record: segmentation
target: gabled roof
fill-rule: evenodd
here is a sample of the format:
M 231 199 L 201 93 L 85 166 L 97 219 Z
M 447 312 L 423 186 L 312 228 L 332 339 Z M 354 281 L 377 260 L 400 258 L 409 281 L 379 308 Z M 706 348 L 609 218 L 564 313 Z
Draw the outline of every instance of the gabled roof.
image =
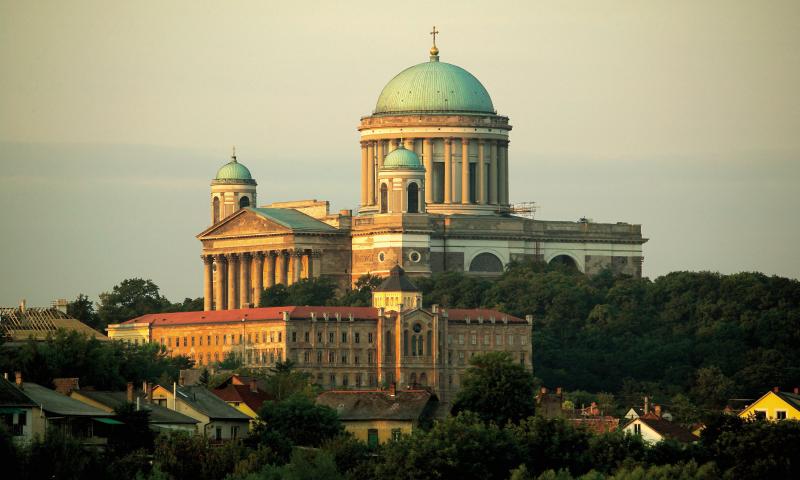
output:
M 30 398 L 13 383 L 1 377 L 0 378 L 0 407 L 33 407 L 38 405 L 30 399 Z
M 177 398 L 211 419 L 237 421 L 249 421 L 250 417 L 231 406 L 204 387 L 200 386 L 179 386 L 177 389 Z M 164 389 L 171 391 L 162 386 Z
M 150 412 L 150 424 L 198 424 L 197 420 L 177 412 L 156 404 L 147 403 L 145 395 L 138 395 L 140 408 Z M 127 403 L 127 392 L 123 391 L 107 391 L 77 390 L 74 393 L 84 396 L 113 410 Z
M 74 399 L 34 383 L 27 382 L 23 384 L 24 393 L 37 404 L 42 406 L 43 410 L 49 413 L 61 416 L 109 417 L 114 415 Z
M 448 319 L 451 320 L 464 321 L 468 316 L 471 321 L 477 321 L 478 317 L 480 316 L 484 322 L 488 322 L 490 318 L 494 318 L 496 322 L 500 323 L 505 316 L 509 323 L 528 323 L 524 319 L 492 309 L 445 309 L 448 315 Z
M 265 392 L 260 391 L 253 392 L 249 385 L 238 385 L 230 383 L 212 390 L 212 393 L 226 402 L 236 402 L 243 403 L 257 414 L 265 401 L 273 400 L 271 396 Z
M 255 208 L 249 207 L 244 210 L 252 211 L 262 217 L 277 223 L 294 231 L 337 231 L 337 229 L 328 224 L 316 219 L 297 210 L 285 208 Z
M 641 417 L 630 420 L 623 428 L 623 429 L 636 422 L 640 422 L 645 424 L 665 439 L 670 439 L 686 443 L 693 442 L 699 440 L 691 432 L 679 425 L 664 419 L 654 418 L 646 415 Z
M 770 390 L 753 402 L 745 407 L 739 414 L 740 416 L 745 417 L 751 413 L 744 413 L 752 410 L 764 399 L 769 396 L 774 395 L 794 409 L 800 412 L 800 395 L 791 393 Z
M 5 335 L 13 341 L 24 341 L 30 338 L 41 341 L 61 329 L 68 331 L 74 331 L 101 340 L 109 340 L 106 336 L 78 320 L 73 318 L 57 309 L 53 308 L 28 307 L 23 311 L 16 307 L 0 307 L 0 315 L 4 319 L 0 324 L 0 336 Z
M 347 390 L 337 391 L 333 390 L 321 393 L 317 398 L 317 404 L 327 406 L 336 410 L 341 420 L 397 420 L 418 421 L 427 411 L 430 404 L 431 412 L 438 401 L 437 397 L 426 390 L 409 390 L 397 391 L 396 395 L 392 396 L 386 391 L 369 391 Z
M 374 290 L 377 292 L 390 292 L 394 291 L 409 292 L 419 292 L 420 290 L 417 286 L 412 283 L 406 275 L 404 270 L 399 265 L 395 265 L 390 271 L 389 276 Z

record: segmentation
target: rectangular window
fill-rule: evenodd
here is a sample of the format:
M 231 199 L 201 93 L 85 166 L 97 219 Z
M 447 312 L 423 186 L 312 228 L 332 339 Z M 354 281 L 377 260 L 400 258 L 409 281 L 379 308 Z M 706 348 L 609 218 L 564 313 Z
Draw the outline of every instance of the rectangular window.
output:
M 501 346 L 503 343 L 503 336 L 500 334 L 496 334 L 495 337 L 495 345 L 497 346 Z
M 215 438 L 217 441 L 221 441 L 222 439 L 222 428 L 220 427 L 216 427 L 215 432 Z
M 779 420 L 785 420 L 787 417 L 787 413 L 786 411 L 776 410 L 776 419 Z
M 215 335 L 215 345 L 219 345 L 219 335 Z
M 373 362 L 373 353 L 372 351 L 368 351 L 368 364 L 372 364 Z
M 253 334 L 249 333 L 247 335 L 247 342 L 248 344 L 252 344 L 252 335 Z
M 188 346 L 187 337 L 183 337 L 183 346 L 186 347 Z
M 309 362 L 310 364 L 310 353 L 309 351 L 305 351 L 304 354 L 304 363 L 308 364 Z
M 361 387 L 362 385 L 362 374 L 360 373 L 356 373 L 355 376 L 355 384 L 357 387 Z
M 450 350 L 448 350 L 447 355 L 447 364 L 450 365 L 452 364 L 452 351 Z
M 244 340 L 244 336 L 243 334 L 239 334 L 239 343 L 240 345 L 243 344 Z
M 274 332 L 269 332 L 269 342 L 272 343 L 274 342 Z
M 369 332 L 368 335 L 368 343 L 371 344 L 373 343 L 373 333 Z
M 458 354 L 458 364 L 460 365 L 464 365 L 465 361 L 465 352 L 463 351 L 459 351 Z
M 376 429 L 368 429 L 368 446 L 372 448 L 374 448 L 378 447 L 379 443 L 378 430 Z
M 231 426 L 231 439 L 235 440 L 236 439 L 238 438 L 239 430 L 239 426 Z
M 348 362 L 348 353 L 347 351 L 343 351 L 342 353 L 341 351 L 341 364 L 347 364 Z
M 172 341 L 171 337 L 167 337 L 167 346 L 171 347 L 172 345 Z M 162 346 L 163 344 L 163 337 L 162 339 Z
M 520 338 L 520 345 L 526 345 L 527 343 L 527 337 L 525 335 L 521 335 Z
M 322 363 L 322 358 L 323 354 L 321 350 L 318 350 L 317 353 L 317 363 L 320 364 Z
M 472 334 L 471 337 L 471 344 L 473 345 L 477 345 L 477 336 L 476 334 Z
M 310 332 L 309 331 L 305 331 L 304 334 L 304 340 L 305 342 L 309 342 L 310 340 L 309 341 L 310 336 Z
M 447 344 L 450 345 L 453 343 L 453 337 L 452 335 L 448 335 L 447 338 Z
M 391 437 L 393 441 L 397 441 L 400 440 L 401 436 L 401 429 L 397 428 L 391 430 Z
M 359 344 L 360 342 L 360 336 L 359 332 L 355 332 L 354 335 L 354 343 Z
M 297 340 L 297 333 L 293 331 L 292 334 L 292 343 L 295 343 Z
M 279 331 L 278 334 L 278 342 L 282 342 L 282 331 Z
M 343 344 L 347 343 L 347 332 L 342 332 L 341 335 L 341 343 Z
M 756 420 L 766 420 L 767 416 L 767 412 L 764 410 L 758 410 L 754 412 Z
M 227 335 L 223 335 L 223 345 L 226 345 L 227 343 L 227 337 L 228 339 Z
M 317 332 L 317 341 L 318 343 L 322 343 L 322 332 Z
M 354 353 L 353 362 L 356 366 L 357 365 L 360 363 L 360 356 L 358 353 Z
M 329 377 L 329 385 L 332 386 L 336 386 L 336 375 L 334 374 L 330 374 Z
M 520 364 L 524 366 L 525 364 L 525 354 L 526 353 L 522 352 L 520 354 Z
M 487 346 L 490 345 L 490 335 L 488 334 L 484 334 L 483 339 L 483 345 Z
M 328 363 L 330 364 L 334 364 L 335 362 L 335 352 L 333 351 L 329 351 L 328 356 Z
M 335 333 L 333 332 L 329 332 L 329 342 L 330 344 L 334 344 L 335 342 Z
M 202 346 L 203 344 L 203 338 L 204 337 L 200 336 L 198 338 L 199 341 L 199 345 Z
M 508 346 L 513 346 L 514 344 L 514 336 L 511 334 L 510 333 L 507 337 L 507 342 Z
M 465 338 L 464 334 L 459 334 L 458 337 L 458 344 L 460 345 L 464 345 L 465 343 Z
M 637 423 L 633 425 L 634 429 L 634 434 L 641 436 L 641 425 Z
M 342 377 L 342 386 L 347 387 L 349 383 L 349 375 L 347 374 L 343 374 Z
M 207 345 L 210 346 L 211 346 L 212 342 L 211 341 L 211 335 L 208 335 L 207 338 Z

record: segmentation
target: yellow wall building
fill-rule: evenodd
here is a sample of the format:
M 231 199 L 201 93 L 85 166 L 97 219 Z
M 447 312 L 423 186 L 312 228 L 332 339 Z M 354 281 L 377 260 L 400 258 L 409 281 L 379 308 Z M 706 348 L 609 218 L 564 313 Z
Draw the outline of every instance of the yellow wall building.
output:
M 738 415 L 742 418 L 756 418 L 774 421 L 787 419 L 800 420 L 800 393 L 795 389 L 794 393 L 780 392 L 777 388 L 768 392 L 746 408 Z

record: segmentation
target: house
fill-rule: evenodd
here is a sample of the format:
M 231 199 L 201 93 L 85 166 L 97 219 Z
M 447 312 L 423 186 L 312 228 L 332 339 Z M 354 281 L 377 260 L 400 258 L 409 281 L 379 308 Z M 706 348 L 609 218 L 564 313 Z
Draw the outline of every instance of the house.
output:
M 113 418 L 114 414 L 98 409 L 50 389 L 37 384 L 28 382 L 24 383 L 20 380 L 17 387 L 36 404 L 40 406 L 36 413 L 42 418 L 33 420 L 35 426 L 42 421 L 41 434 L 45 436 L 50 429 L 58 429 L 63 433 L 77 439 L 84 445 L 101 447 L 105 445 L 111 429 L 123 423 Z
M 114 391 L 74 390 L 70 393 L 70 397 L 81 402 L 109 413 L 113 413 L 118 408 L 128 403 L 134 403 L 138 409 L 149 411 L 149 424 L 151 429 L 155 431 L 179 431 L 197 435 L 199 421 L 186 415 L 148 401 L 147 395 L 143 392 L 135 392 L 131 383 L 126 391 Z
M 18 307 L 0 307 L 0 336 L 5 338 L 9 346 L 20 346 L 30 339 L 39 342 L 43 341 L 60 330 L 82 334 L 101 341 L 109 341 L 108 337 L 78 320 L 67 315 L 65 309 L 40 307 L 28 307 L 23 299 Z
M 36 436 L 44 436 L 44 420 L 38 405 L 13 383 L 4 378 L 0 378 L 0 421 L 12 437 L 13 441 L 18 444 L 28 443 Z M 21 375 L 17 374 L 17 380 L 21 383 Z
M 661 407 L 655 404 L 653 413 L 649 412 L 631 420 L 622 427 L 623 431 L 633 435 L 639 435 L 646 443 L 653 444 L 666 440 L 673 440 L 684 443 L 689 443 L 699 440 L 696 436 L 678 424 L 672 422 L 662 417 L 661 412 Z
M 174 383 L 172 389 L 157 384 L 153 389 L 153 402 L 158 405 L 183 414 L 197 420 L 200 434 L 215 441 L 231 440 L 244 437 L 247 433 L 251 417 L 234 408 L 202 386 L 179 386 Z
M 327 406 L 336 410 L 347 431 L 371 446 L 397 439 L 404 434 L 409 434 L 421 424 L 432 420 L 439 403 L 437 397 L 427 390 L 419 389 L 397 391 L 393 383 L 388 391 L 378 390 L 332 390 L 321 393 L 317 398 L 316 404 Z
M 782 420 L 789 419 L 800 420 L 800 390 L 796 387 L 792 393 L 782 392 L 776 387 L 766 393 L 739 413 L 739 418 L 752 418 L 768 420 Z
M 252 419 L 257 419 L 260 410 L 264 402 L 268 400 L 272 400 L 272 397 L 263 390 L 263 386 L 259 388 L 259 380 L 253 377 L 233 375 L 216 388 L 212 389 L 212 393 L 230 405 L 248 416 Z

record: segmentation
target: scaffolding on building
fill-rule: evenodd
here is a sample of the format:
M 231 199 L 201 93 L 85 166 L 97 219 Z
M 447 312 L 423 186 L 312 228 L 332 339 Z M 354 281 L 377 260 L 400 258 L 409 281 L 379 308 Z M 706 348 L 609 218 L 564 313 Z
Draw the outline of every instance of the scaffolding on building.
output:
M 537 203 L 530 201 L 532 202 L 524 202 L 512 204 L 510 208 L 510 213 L 513 215 L 533 220 L 538 207 Z

